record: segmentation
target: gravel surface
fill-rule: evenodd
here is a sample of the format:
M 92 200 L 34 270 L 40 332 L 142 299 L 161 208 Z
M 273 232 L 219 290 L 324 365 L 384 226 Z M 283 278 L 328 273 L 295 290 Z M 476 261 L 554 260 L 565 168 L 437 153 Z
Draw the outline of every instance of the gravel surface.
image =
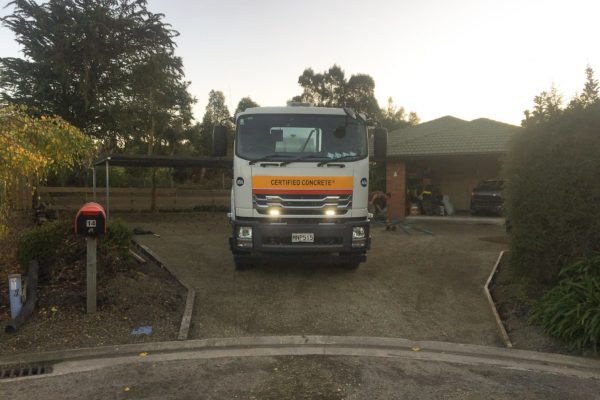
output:
M 434 235 L 412 230 L 410 236 L 401 230 L 387 232 L 381 225 L 373 228 L 373 243 L 368 262 L 355 271 L 349 271 L 322 257 L 292 257 L 272 259 L 255 268 L 245 271 L 235 271 L 227 241 L 231 229 L 224 213 L 191 213 L 187 214 L 160 214 L 149 217 L 143 214 L 122 215 L 130 224 L 152 230 L 161 236 L 138 236 L 139 240 L 157 253 L 177 274 L 197 291 L 190 338 L 262 335 L 314 334 L 400 337 L 419 340 L 434 340 L 502 346 L 492 314 L 483 292 L 483 286 L 500 251 L 506 247 L 502 240 L 479 240 L 504 236 L 502 226 L 428 222 L 420 227 L 430 229 Z

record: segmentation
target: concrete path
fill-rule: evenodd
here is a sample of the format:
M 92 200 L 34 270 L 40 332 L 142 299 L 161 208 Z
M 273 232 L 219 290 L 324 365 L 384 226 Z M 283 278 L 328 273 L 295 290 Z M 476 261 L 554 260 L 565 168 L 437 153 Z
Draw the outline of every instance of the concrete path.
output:
M 501 342 L 482 288 L 500 250 L 505 249 L 504 245 L 481 239 L 504 237 L 503 228 L 499 226 L 450 224 L 433 222 L 420 225 L 434 231 L 433 236 L 414 230 L 409 236 L 402 231 L 386 232 L 381 225 L 374 228 L 372 249 L 368 262 L 355 271 L 347 271 L 320 257 L 276 259 L 248 271 L 236 272 L 226 243 L 230 228 L 224 214 L 196 214 L 125 215 L 132 227 L 139 226 L 152 230 L 161 237 L 139 236 L 138 240 L 148 246 L 168 263 L 180 277 L 196 290 L 196 299 L 190 334 L 190 338 L 309 334 L 400 337 L 423 340 L 436 340 L 502 346 Z

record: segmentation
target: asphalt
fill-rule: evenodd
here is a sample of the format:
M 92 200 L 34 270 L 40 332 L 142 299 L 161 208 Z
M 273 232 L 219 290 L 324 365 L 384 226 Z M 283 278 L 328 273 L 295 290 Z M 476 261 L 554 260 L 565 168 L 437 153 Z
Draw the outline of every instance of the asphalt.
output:
M 0 364 L 20 358 L 21 362 L 64 360 L 55 362 L 53 374 L 0 381 L 0 398 L 23 399 L 39 398 L 80 399 L 132 398 L 147 399 L 211 399 L 234 398 L 258 399 L 309 398 L 334 399 L 484 399 L 594 399 L 600 389 L 600 361 L 510 349 L 427 341 L 417 342 L 402 339 L 294 336 L 204 340 L 141 344 L 30 355 L 12 355 L 10 360 L 2 357 Z

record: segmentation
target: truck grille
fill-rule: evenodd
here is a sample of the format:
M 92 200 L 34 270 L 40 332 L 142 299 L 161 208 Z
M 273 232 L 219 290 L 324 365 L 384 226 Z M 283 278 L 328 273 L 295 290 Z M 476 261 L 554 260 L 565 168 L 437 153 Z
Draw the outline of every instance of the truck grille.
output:
M 269 208 L 278 208 L 281 215 L 323 215 L 326 210 L 334 210 L 337 215 L 342 215 L 347 213 L 352 207 L 352 194 L 336 195 L 327 195 L 319 194 L 315 195 L 309 194 L 300 195 L 292 194 L 279 195 L 273 194 L 253 194 L 253 207 L 261 214 L 268 214 Z
M 310 243 L 293 243 L 291 240 L 291 236 L 262 236 L 262 244 L 267 246 L 271 246 L 292 245 L 297 247 L 308 246 L 320 245 L 325 246 L 339 246 L 343 245 L 343 239 L 341 236 L 337 237 L 323 237 L 315 236 L 314 242 Z

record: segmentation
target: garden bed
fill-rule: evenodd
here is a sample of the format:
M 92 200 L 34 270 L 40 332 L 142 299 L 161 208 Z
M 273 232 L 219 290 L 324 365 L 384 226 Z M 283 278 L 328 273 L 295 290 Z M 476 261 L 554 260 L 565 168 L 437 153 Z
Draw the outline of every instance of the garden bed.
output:
M 47 279 L 40 281 L 37 292 L 38 302 L 32 315 L 16 333 L 4 333 L 4 326 L 10 315 L 6 293 L 6 284 L 2 285 L 2 307 L 0 311 L 0 354 L 16 352 L 35 352 L 118 344 L 173 340 L 177 339 L 185 302 L 185 290 L 167 271 L 148 260 L 143 265 L 128 257 L 119 262 L 115 271 L 98 275 L 97 313 L 86 314 L 86 296 L 85 257 L 80 257 Z M 3 280 L 8 273 L 21 272 L 14 255 L 18 234 L 2 242 L 3 263 L 0 268 Z M 152 327 L 150 335 L 133 335 L 132 330 L 141 327 Z M 77 238 L 68 244 L 81 246 Z
M 507 257 L 504 257 L 499 266 L 490 286 L 490 291 L 498 312 L 514 348 L 528 350 L 595 357 L 592 351 L 586 350 L 582 351 L 570 349 L 568 345 L 553 338 L 546 334 L 541 327 L 528 323 L 532 307 L 532 302 L 525 297 L 523 287 L 513 275 L 507 261 Z

